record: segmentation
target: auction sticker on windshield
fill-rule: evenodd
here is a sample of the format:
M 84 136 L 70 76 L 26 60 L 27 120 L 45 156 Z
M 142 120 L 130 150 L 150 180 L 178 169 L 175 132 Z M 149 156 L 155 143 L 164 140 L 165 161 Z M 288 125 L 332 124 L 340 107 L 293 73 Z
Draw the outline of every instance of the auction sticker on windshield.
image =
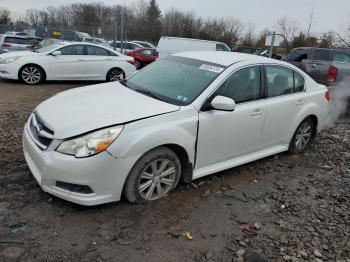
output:
M 204 64 L 200 66 L 199 69 L 213 72 L 217 73 L 221 73 L 224 69 L 224 68 L 211 65 L 205 64 Z

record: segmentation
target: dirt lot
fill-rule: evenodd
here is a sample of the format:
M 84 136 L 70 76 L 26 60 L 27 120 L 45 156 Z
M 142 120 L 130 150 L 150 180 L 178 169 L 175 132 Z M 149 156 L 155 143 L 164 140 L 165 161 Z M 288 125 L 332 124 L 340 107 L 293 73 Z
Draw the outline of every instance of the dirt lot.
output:
M 131 205 L 124 201 L 90 208 L 75 205 L 48 195 L 41 190 L 28 170 L 22 154 L 21 137 L 23 126 L 30 113 L 38 103 L 58 92 L 86 84 L 82 83 L 51 83 L 36 87 L 28 87 L 15 82 L 0 80 L 0 261 L 200 261 L 350 261 L 350 118 L 343 118 L 333 127 L 321 133 L 307 151 L 301 155 L 281 154 L 195 181 L 190 185 L 181 185 L 164 200 L 142 205 Z M 188 230 L 194 239 L 188 240 L 182 235 Z

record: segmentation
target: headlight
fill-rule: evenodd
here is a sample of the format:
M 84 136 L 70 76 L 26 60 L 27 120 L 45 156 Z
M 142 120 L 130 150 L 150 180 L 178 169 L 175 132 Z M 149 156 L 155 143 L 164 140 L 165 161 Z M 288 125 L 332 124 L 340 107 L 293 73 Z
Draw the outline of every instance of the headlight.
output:
M 0 59 L 0 64 L 7 64 L 12 62 L 22 57 L 20 56 L 14 56 L 16 57 L 11 57 Z
M 122 130 L 124 126 L 117 126 L 108 128 L 96 131 L 82 136 L 62 142 L 56 151 L 66 154 L 73 155 L 77 157 L 85 157 L 93 155 L 103 151 L 118 137 Z

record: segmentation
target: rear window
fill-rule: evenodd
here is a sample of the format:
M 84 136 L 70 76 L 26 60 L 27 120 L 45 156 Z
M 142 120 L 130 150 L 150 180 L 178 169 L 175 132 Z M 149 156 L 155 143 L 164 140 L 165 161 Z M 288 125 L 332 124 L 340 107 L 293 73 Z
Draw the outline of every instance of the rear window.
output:
M 315 50 L 314 53 L 314 60 L 325 61 L 329 61 L 329 51 L 325 50 Z
M 17 44 L 21 44 L 26 45 L 30 44 L 30 41 L 26 39 L 22 38 L 14 37 L 5 37 L 4 43 Z
M 340 52 L 333 52 L 331 56 L 331 61 L 347 63 L 350 63 L 350 56 L 344 53 Z
M 230 51 L 226 45 L 222 44 L 216 44 L 216 51 Z

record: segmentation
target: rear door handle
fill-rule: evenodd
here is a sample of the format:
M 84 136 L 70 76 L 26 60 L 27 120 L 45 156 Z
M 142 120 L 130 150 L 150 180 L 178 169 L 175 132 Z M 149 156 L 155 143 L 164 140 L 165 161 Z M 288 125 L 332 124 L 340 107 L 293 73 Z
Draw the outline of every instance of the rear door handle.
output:
M 316 68 L 318 66 L 315 64 L 311 64 L 312 69 L 313 68 Z
M 255 109 L 251 114 L 251 116 L 255 117 L 258 116 L 262 115 L 264 111 L 261 109 Z
M 81 59 L 78 59 L 78 62 L 84 62 L 86 60 Z
M 299 100 L 296 102 L 296 106 L 300 106 L 304 105 L 305 102 L 303 100 Z

